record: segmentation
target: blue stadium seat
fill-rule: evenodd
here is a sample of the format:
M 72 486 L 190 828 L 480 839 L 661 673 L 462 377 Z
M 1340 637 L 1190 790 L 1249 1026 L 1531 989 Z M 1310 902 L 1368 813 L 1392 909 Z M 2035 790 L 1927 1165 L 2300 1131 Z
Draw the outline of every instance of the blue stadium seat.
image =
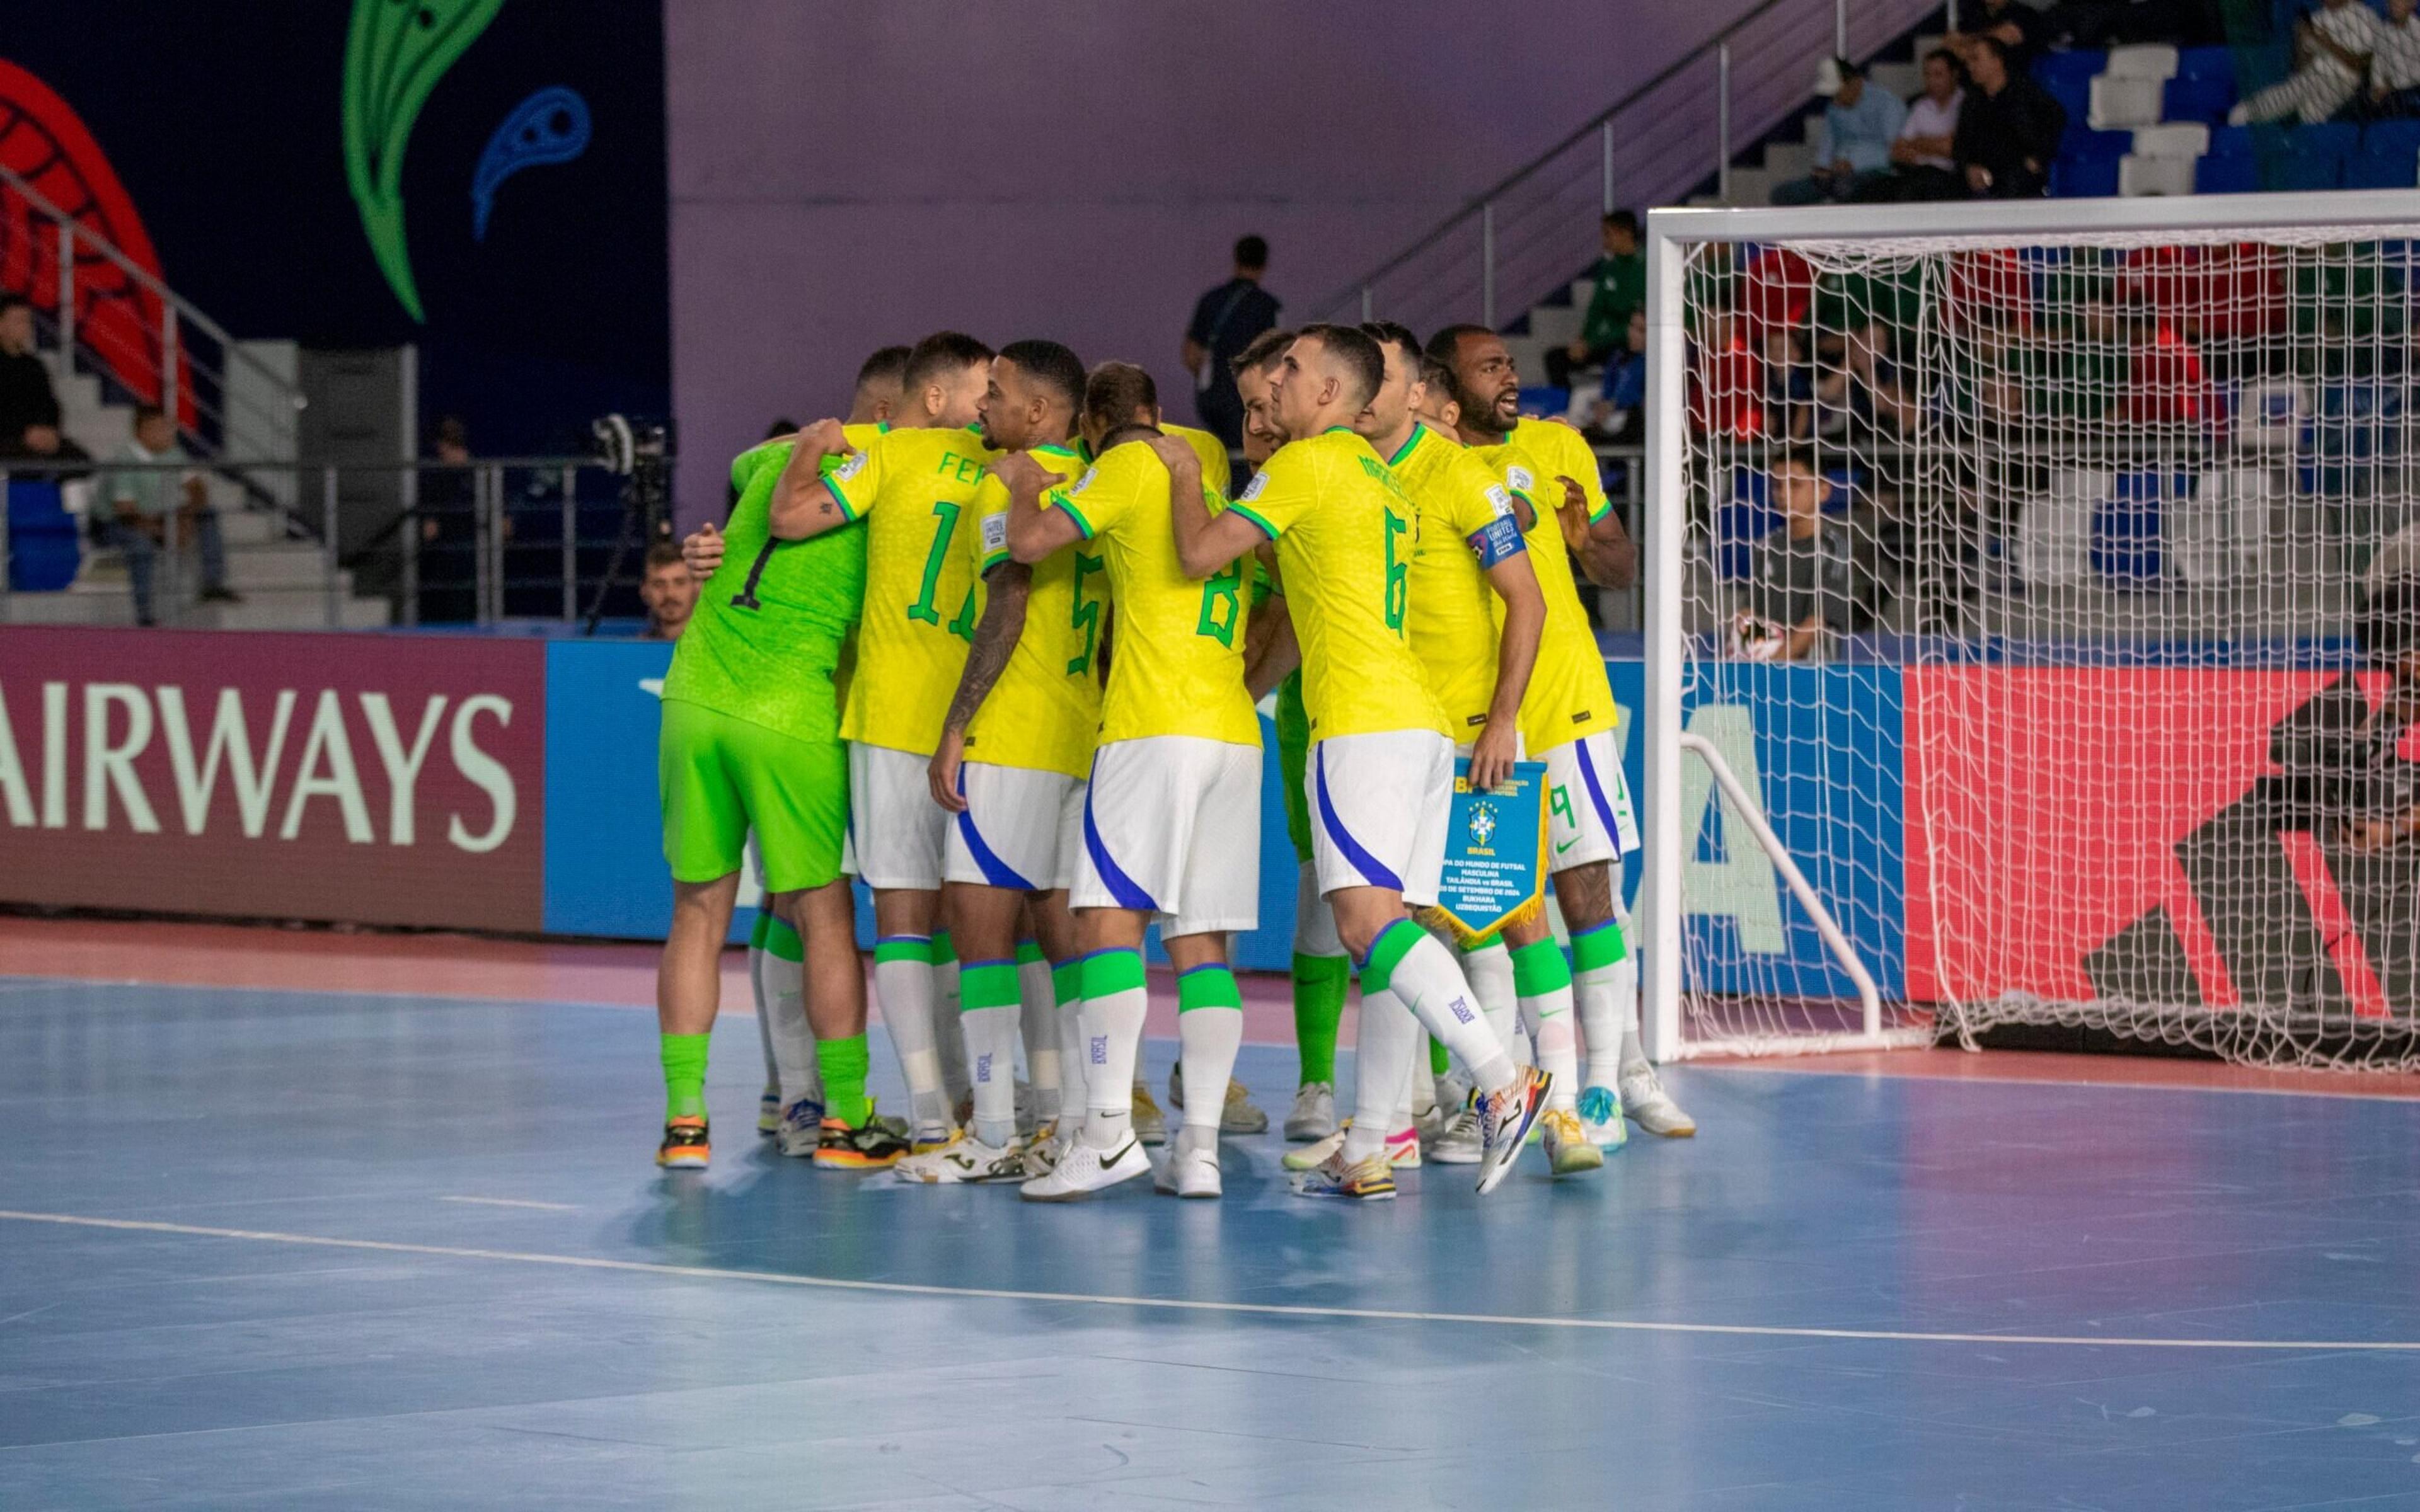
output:
M 2363 149 L 2370 153 L 2399 153 L 2406 158 L 2420 161 L 2420 119 L 2380 120 L 2369 124 L 2363 132 Z
M 8 589 L 20 593 L 53 592 L 66 588 L 76 577 L 81 562 L 77 517 L 64 510 L 60 486 L 49 479 L 21 479 L 8 483 L 6 503 L 8 535 Z
M 2358 125 L 2348 121 L 2330 121 L 2313 125 L 2302 125 L 2295 128 L 2287 138 L 2289 149 L 2295 153 L 2342 159 L 2360 150 L 2361 132 Z
M 2119 162 L 2115 159 L 2061 159 L 2052 164 L 2050 193 L 2055 197 L 2114 197 L 2118 191 Z
M 1561 415 L 1568 411 L 1572 393 L 1569 388 L 1537 385 L 1522 387 L 1519 395 L 1520 408 L 1524 413 Z
M 2285 191 L 2310 191 L 2332 190 L 2341 186 L 2345 161 L 2340 155 L 2303 152 L 2285 157 L 2274 164 L 2274 188 Z
M 2222 125 L 2212 128 L 2208 154 L 2214 157 L 2251 157 L 2256 150 L 2253 129 L 2247 126 Z
M 2195 187 L 2196 193 L 2244 193 L 2257 192 L 2260 188 L 2258 164 L 2252 156 L 2224 156 L 2209 155 L 2199 160 L 2196 165 Z
M 2059 153 L 2060 158 L 2081 161 L 2105 160 L 2113 162 L 2133 151 L 2133 134 L 2131 130 L 2097 131 L 2082 125 L 2080 115 L 2071 117 L 2062 135 Z
M 2064 53 L 2046 53 L 2034 65 L 2035 79 L 2046 89 L 2056 95 L 2064 88 L 2088 94 L 2090 81 L 2106 69 L 2108 54 L 2102 50 L 2076 50 Z
M 2236 77 L 2233 51 L 2227 45 L 2185 47 L 2180 50 L 2177 77 L 2199 79 L 2223 78 L 2232 85 Z
M 2164 87 L 2163 112 L 2164 120 L 2222 122 L 2236 100 L 2236 88 L 2232 77 L 2205 78 L 2180 75 L 2169 80 Z
M 2381 189 L 2412 188 L 2420 179 L 2420 155 L 2411 150 L 2383 152 L 2366 151 L 2344 160 L 2341 187 L 2348 189 Z

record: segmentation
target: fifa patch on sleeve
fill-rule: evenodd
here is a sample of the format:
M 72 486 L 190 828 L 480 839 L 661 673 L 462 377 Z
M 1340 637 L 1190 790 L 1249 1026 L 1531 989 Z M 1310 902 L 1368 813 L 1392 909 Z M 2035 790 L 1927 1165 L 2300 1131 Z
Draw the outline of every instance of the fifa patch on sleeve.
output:
M 1494 485 L 1487 489 L 1485 497 L 1493 514 L 1499 519 L 1511 517 L 1514 514 L 1509 490 L 1501 485 Z
M 868 459 L 868 454 L 861 449 L 848 455 L 834 471 L 833 476 L 843 482 L 851 481 L 861 472 Z
M 1507 481 L 1512 492 L 1528 494 L 1535 486 L 1535 476 L 1525 467 L 1515 464 L 1507 468 Z
M 992 515 L 984 517 L 981 523 L 983 548 L 986 555 L 1005 549 L 1008 522 L 1005 515 Z
M 1256 474 L 1241 494 L 1237 496 L 1237 501 L 1246 502 L 1256 501 L 1265 492 L 1268 477 L 1267 472 L 1264 471 Z
M 1096 469 L 1088 467 L 1078 479 L 1065 489 L 1065 496 L 1071 498 L 1081 494 L 1094 480 Z
M 1482 568 L 1491 568 L 1524 551 L 1526 547 L 1516 520 L 1507 512 L 1466 538 Z

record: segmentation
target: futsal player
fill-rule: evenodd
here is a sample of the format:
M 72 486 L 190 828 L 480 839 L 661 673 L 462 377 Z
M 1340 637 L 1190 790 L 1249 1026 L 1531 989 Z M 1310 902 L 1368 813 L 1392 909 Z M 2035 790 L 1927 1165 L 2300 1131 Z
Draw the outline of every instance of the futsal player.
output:
M 1549 1079 L 1514 1064 L 1484 1020 L 1453 954 L 1413 923 L 1405 906 L 1435 903 L 1451 792 L 1453 743 L 1406 635 L 1414 506 L 1355 425 L 1385 378 L 1379 346 L 1351 327 L 1310 326 L 1289 346 L 1274 388 L 1277 424 L 1290 439 L 1229 508 L 1214 517 L 1199 499 L 1171 491 L 1175 545 L 1184 569 L 1204 577 L 1229 571 L 1263 539 L 1275 540 L 1293 628 L 1300 646 L 1311 743 L 1308 781 L 1315 867 L 1343 942 L 1358 960 L 1364 997 L 1357 1056 L 1357 1103 L 1380 1098 L 1376 1116 L 1355 1123 L 1336 1156 L 1298 1180 L 1307 1194 L 1366 1197 L 1392 1196 L 1383 1105 L 1408 1078 L 1421 1024 L 1478 1075 L 1484 1156 L 1479 1184 L 1483 1193 L 1498 1184 L 1543 1106 Z
M 1014 558 L 1032 564 L 1079 546 L 1104 561 L 1115 606 L 1116 640 L 1082 818 L 1083 847 L 1071 897 L 1078 935 L 1087 1109 L 1079 1135 L 1048 1172 L 1023 1184 L 1028 1200 L 1072 1201 L 1152 1169 L 1132 1129 L 1132 1082 L 1148 1000 L 1140 949 L 1146 925 L 1157 918 L 1162 944 L 1177 971 L 1181 1074 L 1187 1092 L 1184 1119 L 1156 1184 L 1183 1197 L 1220 1196 L 1219 1126 L 1242 1032 L 1241 998 L 1228 962 L 1228 934 L 1257 924 L 1260 729 L 1244 676 L 1246 570 L 1234 561 L 1205 583 L 1187 575 L 1178 558 L 1171 529 L 1171 494 L 1205 509 L 1199 457 L 1188 444 L 1157 430 L 1156 390 L 1148 374 L 1126 363 L 1103 363 L 1088 381 L 1086 410 L 1104 421 L 1099 457 L 1080 478 L 1041 495 L 1046 476 L 1037 461 L 1011 456 L 998 465 L 1013 494 L 1007 544 Z
M 1080 841 L 1083 797 L 1102 702 L 1096 662 L 1109 590 L 1102 560 L 1070 546 L 1032 564 L 1012 561 L 1007 548 L 1008 493 L 995 464 L 973 496 L 974 529 L 965 537 L 986 590 L 985 605 L 927 770 L 931 796 L 953 816 L 945 841 L 944 906 L 961 960 L 959 1025 L 972 1075 L 972 1125 L 940 1149 L 912 1157 L 897 1168 L 901 1180 L 939 1184 L 1019 1180 L 1031 1174 L 1016 1129 L 1013 1068 L 1019 1035 L 1021 993 L 1014 949 L 1029 909 L 1072 1017 L 1077 954 L 1067 899 Z M 1004 347 L 992 361 L 980 424 L 988 443 L 1003 453 L 1027 455 L 1061 482 L 1080 471 L 1073 441 L 1087 377 L 1076 354 L 1054 341 L 1022 341 Z M 1047 1017 L 1025 1039 L 1037 1098 L 1059 1096 L 1064 1057 L 1055 1017 Z
M 1521 725 L 1532 754 L 1548 765 L 1549 868 L 1572 944 L 1575 995 L 1589 1057 L 1575 1106 L 1585 1136 L 1602 1149 L 1618 1149 L 1624 1139 L 1623 1113 L 1648 1132 L 1677 1138 L 1694 1134 L 1696 1125 L 1662 1088 L 1638 1039 L 1637 963 L 1629 949 L 1618 870 L 1621 855 L 1638 848 L 1638 836 L 1614 735 L 1613 701 L 1603 660 L 1571 577 L 1568 550 L 1576 548 L 1594 573 L 1615 578 L 1635 555 L 1603 492 L 1594 456 L 1578 431 L 1554 422 L 1521 419 L 1517 371 L 1503 340 L 1484 328 L 1462 324 L 1436 332 L 1428 351 L 1453 374 L 1463 439 L 1503 468 L 1509 486 L 1531 505 L 1530 553 L 1547 599 L 1547 623 Z

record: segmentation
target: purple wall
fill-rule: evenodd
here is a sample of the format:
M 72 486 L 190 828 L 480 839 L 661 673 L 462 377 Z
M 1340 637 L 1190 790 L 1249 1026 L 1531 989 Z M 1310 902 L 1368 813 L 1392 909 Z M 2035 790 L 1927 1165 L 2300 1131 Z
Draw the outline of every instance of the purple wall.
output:
M 1296 315 L 1751 7 L 1753 0 L 1526 0 L 1475 30 L 1481 9 L 1433 0 L 1105 4 L 1050 0 L 976 6 L 923 0 L 850 7 L 783 0 L 680 0 L 665 7 L 675 412 L 681 428 L 680 500 L 689 517 L 721 505 L 722 464 L 779 412 L 804 420 L 840 409 L 856 365 L 872 347 L 955 325 L 996 344 L 1032 335 L 1065 340 L 1089 363 L 1115 356 L 1148 364 L 1176 417 L 1191 408 L 1176 348 L 1194 298 L 1224 276 L 1227 249 L 1245 231 L 1264 234 L 1273 247 L 1268 285 Z M 1538 290 L 1505 291 L 1513 309 Z

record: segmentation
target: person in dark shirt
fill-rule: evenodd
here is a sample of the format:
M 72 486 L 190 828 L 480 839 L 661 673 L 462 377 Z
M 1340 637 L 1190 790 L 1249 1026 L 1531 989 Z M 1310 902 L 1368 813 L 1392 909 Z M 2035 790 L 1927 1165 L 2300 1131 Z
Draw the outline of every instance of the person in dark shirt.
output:
M 1973 84 L 1962 102 L 1952 150 L 1970 193 L 1977 197 L 2000 198 L 2041 197 L 2047 190 L 2047 173 L 2067 121 L 2063 107 L 2012 64 L 2008 47 L 1990 34 L 1974 39 L 1967 56 Z
M 50 368 L 36 352 L 33 308 L 22 296 L 0 296 L 0 455 L 15 454 L 26 447 L 25 431 L 32 426 L 58 427 L 61 411 L 52 385 Z
M 1250 235 L 1236 241 L 1233 251 L 1233 272 L 1229 280 L 1204 293 L 1197 302 L 1182 347 L 1184 365 L 1195 378 L 1197 418 L 1231 449 L 1241 446 L 1243 406 L 1230 364 L 1258 335 L 1277 326 L 1281 303 L 1260 286 L 1267 264 L 1267 245 L 1260 236 Z
M 1593 284 L 1580 333 L 1565 347 L 1550 348 L 1544 353 L 1544 367 L 1550 385 L 1569 388 L 1575 369 L 1606 363 L 1621 347 L 1632 313 L 1645 306 L 1645 263 L 1637 214 L 1625 208 L 1604 215 L 1601 225 L 1603 255 L 1589 272 Z
M 1981 0 L 1968 30 L 1945 40 L 1972 65 L 1974 44 L 1986 39 L 1999 43 L 2011 73 L 2025 74 L 2049 42 L 2053 24 L 2049 17 L 2019 0 Z
M 1792 446 L 1780 452 L 1769 473 L 1771 492 L 1785 519 L 1759 547 L 1753 580 L 1747 585 L 1741 612 L 1733 618 L 1733 652 L 1748 659 L 1794 661 L 1820 658 L 1826 635 L 1849 635 L 1855 627 L 1859 583 L 1854 541 L 1847 524 L 1825 517 L 1823 506 L 1829 486 L 1804 452 Z

